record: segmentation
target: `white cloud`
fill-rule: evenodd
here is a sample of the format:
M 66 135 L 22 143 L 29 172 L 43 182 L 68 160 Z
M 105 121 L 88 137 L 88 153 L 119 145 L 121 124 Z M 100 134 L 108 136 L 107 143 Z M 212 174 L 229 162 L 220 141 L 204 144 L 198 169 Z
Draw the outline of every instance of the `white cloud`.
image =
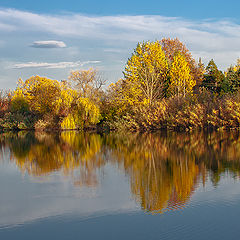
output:
M 71 68 L 85 66 L 83 65 L 91 64 L 100 63 L 100 61 L 88 61 L 82 62 L 79 61 L 75 62 L 59 62 L 55 63 L 41 62 L 33 62 L 21 63 L 13 65 L 11 68 L 17 69 L 28 68 L 39 68 L 56 69 Z
M 57 41 L 52 40 L 48 41 L 35 41 L 31 46 L 35 48 L 62 48 L 66 47 L 66 44 L 64 42 L 60 41 Z
M 199 22 L 195 21 L 185 20 L 181 18 L 169 17 L 164 17 L 155 15 L 123 16 L 86 16 L 78 14 L 60 15 L 51 15 L 37 14 L 9 9 L 0 10 L 0 23 L 2 20 L 2 24 L 8 24 L 17 30 L 50 32 L 62 36 L 70 36 L 92 38 L 93 36 L 98 38 L 115 39 L 130 41 L 139 41 L 141 36 L 144 39 L 158 35 L 163 36 L 176 35 L 187 38 L 191 36 L 197 36 L 208 40 L 222 35 L 226 37 L 240 37 L 240 26 L 229 21 L 203 21 Z
M 164 37 L 177 37 L 187 45 L 195 58 L 201 57 L 205 64 L 212 58 L 213 58 L 221 70 L 226 69 L 230 64 L 234 64 L 236 60 L 240 55 L 240 25 L 228 19 L 214 20 L 204 20 L 198 21 L 192 20 L 188 20 L 178 17 L 166 17 L 154 15 L 122 16 L 90 16 L 78 14 L 39 14 L 23 11 L 11 9 L 0 9 L 0 25 L 1 37 L 6 43 L 4 46 L 5 58 L 12 62 L 17 62 L 14 58 L 14 51 L 16 50 L 16 58 L 21 63 L 21 47 L 26 46 L 26 51 L 22 55 L 22 59 L 34 59 L 33 62 L 15 64 L 14 68 L 28 68 L 29 72 L 33 68 L 62 68 L 75 67 L 75 59 L 100 59 L 103 67 L 109 71 L 115 71 L 114 76 L 109 80 L 114 81 L 121 76 L 122 68 L 122 64 L 117 64 L 117 60 L 126 62 L 137 42 L 142 41 L 161 39 Z M 44 53 L 40 56 L 32 55 L 36 53 L 27 48 L 29 39 L 33 42 L 35 38 L 40 39 L 60 39 L 68 42 L 71 47 L 65 49 L 64 54 L 57 51 L 50 55 Z M 60 71 L 56 72 L 56 78 L 61 78 Z M 9 31 L 11 31 L 11 38 L 9 43 L 5 40 L 9 38 Z M 9 57 L 8 51 L 13 54 Z M 20 39 L 20 41 L 15 42 L 15 39 Z
M 54 34 L 58 36 L 72 37 L 75 38 L 96 39 L 128 41 L 135 41 L 150 40 L 165 37 L 178 37 L 191 45 L 193 49 L 201 51 L 205 49 L 208 51 L 210 48 L 215 51 L 220 51 L 223 49 L 240 47 L 239 36 L 240 38 L 240 25 L 229 20 L 213 21 L 209 20 L 197 21 L 192 21 L 174 17 L 165 17 L 154 15 L 124 16 L 87 16 L 78 14 L 52 15 L 37 14 L 33 13 L 10 9 L 2 9 L 0 12 L 0 25 L 6 25 L 17 31 L 24 32 L 42 32 Z

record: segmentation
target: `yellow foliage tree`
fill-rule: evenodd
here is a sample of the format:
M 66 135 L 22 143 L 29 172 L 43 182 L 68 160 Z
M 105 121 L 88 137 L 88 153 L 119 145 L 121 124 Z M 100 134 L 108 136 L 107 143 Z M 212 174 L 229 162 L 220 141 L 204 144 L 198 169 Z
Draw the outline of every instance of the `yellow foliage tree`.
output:
M 148 102 L 150 105 L 155 101 L 162 98 L 165 85 L 165 81 L 167 76 L 168 66 L 168 62 L 158 40 L 154 42 L 149 42 L 139 43 L 127 63 L 124 74 L 125 78 L 122 83 L 124 98 L 131 104 L 142 102 Z
M 49 79 L 44 77 L 37 76 L 33 76 L 24 82 L 20 79 L 19 80 L 17 89 L 13 92 L 13 101 L 22 98 L 26 100 L 30 108 L 30 110 L 41 114 L 51 113 L 58 114 L 61 109 L 62 112 L 64 108 L 69 108 L 73 100 L 75 95 L 74 91 L 67 87 L 67 85 L 56 80 Z
M 14 93 L 11 99 L 11 110 L 14 112 L 25 112 L 29 110 L 29 105 L 27 101 L 24 97 L 23 93 L 21 89 L 17 89 Z
M 163 38 L 161 41 L 162 48 L 165 53 L 166 57 L 170 63 L 172 63 L 175 55 L 178 53 L 180 53 L 184 56 L 186 61 L 188 62 L 190 69 L 190 73 L 191 75 L 197 83 L 199 85 L 200 85 L 203 79 L 204 67 L 203 69 L 201 63 L 198 65 L 197 65 L 190 52 L 184 44 L 177 38 L 173 39 L 167 38 Z
M 81 129 L 85 127 L 89 127 L 90 125 L 97 124 L 99 121 L 101 117 L 100 111 L 99 107 L 95 104 L 88 98 L 78 98 L 74 103 L 75 106 L 69 114 L 63 120 L 61 124 L 61 128 L 64 129 Z
M 190 68 L 188 63 L 183 55 L 179 53 L 178 53 L 174 56 L 170 71 L 170 84 L 169 89 L 171 93 L 178 96 L 182 95 L 185 97 L 187 93 L 192 93 L 193 88 L 196 84 L 196 82 L 192 77 L 190 73 Z
M 99 120 L 101 115 L 100 116 L 100 111 L 99 107 L 92 102 L 89 98 L 79 98 L 77 101 L 78 111 L 79 115 L 80 115 L 83 122 L 83 126 L 89 126 L 89 125 L 98 123 Z
M 62 129 L 71 129 L 82 128 L 98 122 L 100 118 L 100 111 L 98 106 L 94 102 L 88 98 L 79 97 L 79 93 L 71 88 L 69 86 L 65 81 L 59 82 L 59 81 L 37 76 L 33 76 L 25 81 L 19 80 L 17 89 L 14 91 L 12 99 L 12 109 L 25 111 L 28 109 L 41 117 L 35 125 L 35 128 L 45 128 L 58 127 L 58 123 Z

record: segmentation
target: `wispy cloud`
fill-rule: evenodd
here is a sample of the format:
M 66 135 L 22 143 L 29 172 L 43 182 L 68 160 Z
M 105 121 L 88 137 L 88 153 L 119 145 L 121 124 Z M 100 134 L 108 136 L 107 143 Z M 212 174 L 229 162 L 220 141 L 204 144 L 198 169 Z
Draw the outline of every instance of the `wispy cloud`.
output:
M 137 42 L 142 41 L 161 39 L 164 37 L 178 38 L 185 43 L 192 53 L 195 59 L 201 57 L 205 64 L 212 58 L 214 59 L 220 69 L 225 70 L 230 64 L 234 64 L 236 60 L 240 55 L 240 25 L 230 19 L 211 20 L 208 19 L 199 21 L 181 18 L 182 17 L 165 17 L 156 15 L 120 16 L 95 16 L 72 13 L 46 14 L 40 14 L 12 9 L 0 8 L 0 30 L 1 38 L 4 42 L 4 47 L 1 47 L 1 54 L 0 58 L 5 64 L 7 61 L 13 63 L 11 67 L 16 69 L 25 68 L 21 73 L 24 77 L 30 74 L 35 74 L 43 69 L 66 69 L 66 76 L 68 69 L 83 66 L 80 62 L 75 62 L 76 59 L 97 59 L 101 60 L 101 66 L 108 75 L 109 81 L 115 81 L 122 76 L 122 70 L 127 59 L 130 55 Z M 42 51 L 40 56 L 36 55 L 36 51 L 29 47 L 29 41 L 35 41 L 36 39 L 44 40 L 48 39 L 52 40 L 57 39 L 68 43 L 69 47 L 58 51 L 52 51 L 51 55 L 46 51 Z M 50 71 L 43 71 L 46 74 L 54 72 L 56 78 L 63 78 L 64 71 Z M 9 79 L 17 78 L 20 72 L 8 70 Z M 37 41 L 31 46 L 38 47 L 45 47 L 50 45 L 40 43 L 43 41 Z M 24 59 L 29 59 L 33 61 L 24 63 Z M 0 69 L 0 75 L 2 74 L 5 68 Z M 60 46 L 55 43 L 50 46 Z
M 105 52 L 108 53 L 121 53 L 125 50 L 122 49 L 112 48 L 107 48 L 102 50 Z
M 182 18 L 170 17 L 166 17 L 155 15 L 123 16 L 87 16 L 78 14 L 58 15 L 50 15 L 38 14 L 16 10 L 10 9 L 2 9 L 0 12 L 0 24 L 10 26 L 15 29 L 22 30 L 23 27 L 26 30 L 37 31 L 41 30 L 61 35 L 69 35 L 90 37 L 93 35 L 99 37 L 107 37 L 111 36 L 117 38 L 122 35 L 122 39 L 125 36 L 121 34 L 132 32 L 134 36 L 137 33 L 173 33 L 173 30 L 177 30 L 177 33 L 183 34 L 190 33 L 196 35 L 196 34 L 203 33 L 207 35 L 224 33 L 227 36 L 240 36 L 239 29 L 240 31 L 240 27 L 239 25 L 227 20 L 215 21 L 206 20 L 202 22 L 186 20 Z M 15 27 L 21 25 L 21 29 Z M 132 40 L 127 38 L 124 40 Z
M 28 68 L 39 68 L 56 69 L 71 68 L 80 67 L 89 64 L 93 64 L 100 63 L 100 61 L 88 61 L 82 62 L 79 61 L 75 62 L 59 62 L 55 63 L 41 62 L 33 62 L 21 63 L 13 65 L 11 68 L 17 69 Z
M 38 48 L 62 48 L 66 47 L 66 44 L 62 41 L 57 41 L 52 40 L 48 41 L 37 41 L 33 42 L 33 45 L 32 43 L 31 47 Z
M 228 20 L 210 20 L 194 21 L 173 17 L 166 17 L 154 15 L 124 16 L 87 16 L 79 14 L 51 15 L 38 14 L 10 9 L 0 9 L 0 25 L 6 26 L 10 27 L 16 31 L 35 32 L 41 32 L 54 34 L 58 36 L 65 37 L 92 39 L 103 39 L 109 41 L 114 40 L 130 42 L 132 41 L 153 40 L 157 38 L 168 37 L 178 37 L 183 40 L 191 46 L 192 50 L 207 51 L 228 51 L 228 49 L 240 49 L 240 44 L 239 40 L 240 34 L 240 25 Z

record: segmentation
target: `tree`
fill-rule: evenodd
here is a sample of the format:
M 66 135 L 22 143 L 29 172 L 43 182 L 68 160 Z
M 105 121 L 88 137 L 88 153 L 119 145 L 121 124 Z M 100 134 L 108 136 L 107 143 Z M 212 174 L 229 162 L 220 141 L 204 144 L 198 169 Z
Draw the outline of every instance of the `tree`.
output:
M 38 113 L 43 115 L 48 113 L 57 114 L 59 113 L 60 109 L 66 108 L 70 107 L 73 100 L 74 95 L 74 91 L 70 89 L 63 83 L 59 82 L 56 80 L 49 79 L 44 77 L 37 76 L 33 76 L 25 81 L 25 82 L 20 79 L 19 80 L 17 89 L 14 91 L 12 101 L 13 103 L 17 99 L 24 99 L 28 103 L 30 110 Z
M 77 91 L 70 88 L 68 84 L 64 81 L 60 82 L 59 81 L 37 76 L 35 76 L 26 80 L 25 82 L 20 79 L 16 90 L 14 91 L 11 103 L 12 109 L 13 111 L 25 113 L 29 111 L 38 116 L 39 120 L 34 127 L 37 128 L 61 127 L 63 129 L 70 129 L 83 128 L 98 122 L 101 116 L 99 108 L 91 99 L 87 98 L 79 97 Z
M 170 84 L 169 89 L 172 94 L 176 94 L 178 96 L 183 95 L 185 98 L 186 94 L 191 93 L 193 88 L 196 84 L 196 82 L 192 77 L 190 73 L 190 68 L 188 62 L 186 61 L 184 56 L 180 53 L 179 53 L 173 57 L 173 60 L 170 71 Z
M 172 63 L 176 54 L 179 53 L 180 53 L 184 56 L 186 61 L 188 62 L 190 69 L 190 73 L 192 77 L 196 82 L 197 85 L 200 85 L 202 81 L 203 77 L 203 70 L 201 65 L 197 65 L 191 54 L 185 45 L 177 38 L 173 39 L 167 38 L 163 38 L 161 41 L 162 48 L 165 53 L 167 60 L 168 58 L 169 63 Z
M 231 66 L 227 71 L 226 75 L 226 79 L 228 83 L 229 87 L 229 91 L 234 92 L 238 90 L 240 86 L 240 78 L 237 73 L 238 72 L 233 69 L 235 68 Z
M 237 58 L 237 64 L 233 67 L 235 68 L 233 68 L 235 72 L 240 73 L 240 57 L 238 60 Z
M 8 110 L 10 103 L 11 99 L 11 95 L 10 91 L 6 91 L 0 90 L 0 117 Z
M 200 79 L 199 83 L 202 83 L 203 79 L 204 79 L 205 67 L 203 63 L 202 64 L 202 60 L 200 56 L 198 63 L 198 72 L 200 73 L 199 78 L 200 78 L 199 81 Z
M 84 98 L 88 98 L 95 101 L 99 101 L 99 98 L 101 94 L 101 89 L 105 82 L 101 77 L 97 71 L 96 69 L 90 68 L 87 70 L 81 70 L 73 71 L 70 73 L 69 80 L 72 81 L 74 86 L 78 92 L 80 96 Z
M 213 59 L 211 59 L 208 64 L 206 68 L 206 72 L 204 76 L 204 79 L 202 83 L 202 86 L 208 89 L 209 91 L 217 93 L 219 93 L 224 89 L 222 88 L 225 78 L 224 74 L 219 70 L 218 69 Z
M 226 77 L 226 78 L 229 83 L 230 87 L 230 91 L 233 92 L 237 91 L 239 89 L 240 85 L 240 59 L 237 59 L 237 64 L 234 66 L 230 66 L 227 70 L 226 75 L 225 73 Z
M 97 123 L 99 122 L 101 116 L 99 107 L 95 104 L 88 98 L 82 98 L 80 97 L 75 100 L 72 108 L 70 113 L 65 117 L 61 123 L 61 128 L 64 129 L 81 129 Z
M 124 78 L 122 82 L 123 92 L 126 100 L 133 103 L 140 102 L 148 102 L 150 105 L 155 101 L 163 97 L 165 93 L 164 92 L 167 77 L 168 67 L 168 63 L 159 41 L 153 42 L 147 42 L 139 43 L 133 53 L 131 57 L 127 62 L 124 73 Z

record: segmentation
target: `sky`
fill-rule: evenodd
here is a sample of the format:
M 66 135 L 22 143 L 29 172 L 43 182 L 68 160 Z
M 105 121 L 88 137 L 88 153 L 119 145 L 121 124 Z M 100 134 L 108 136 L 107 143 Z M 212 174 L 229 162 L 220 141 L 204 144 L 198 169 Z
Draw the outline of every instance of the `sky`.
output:
M 235 0 L 223 1 L 208 0 L 196 1 L 183 0 L 161 1 L 124 0 L 120 1 L 98 0 L 89 1 L 73 0 L 64 1 L 48 0 L 37 1 L 23 0 L 0 0 L 0 89 L 15 89 L 17 81 L 20 77 L 24 80 L 34 75 L 38 75 L 60 80 L 67 79 L 71 70 L 87 69 L 91 67 L 97 68 L 108 84 L 116 81 L 122 77 L 122 72 L 127 61 L 138 42 L 160 40 L 165 37 L 173 38 L 177 37 L 185 44 L 197 61 L 200 56 L 206 65 L 212 57 L 220 69 L 224 70 L 231 65 L 235 64 L 240 55 L 240 16 L 238 12 L 240 8 L 240 1 Z

